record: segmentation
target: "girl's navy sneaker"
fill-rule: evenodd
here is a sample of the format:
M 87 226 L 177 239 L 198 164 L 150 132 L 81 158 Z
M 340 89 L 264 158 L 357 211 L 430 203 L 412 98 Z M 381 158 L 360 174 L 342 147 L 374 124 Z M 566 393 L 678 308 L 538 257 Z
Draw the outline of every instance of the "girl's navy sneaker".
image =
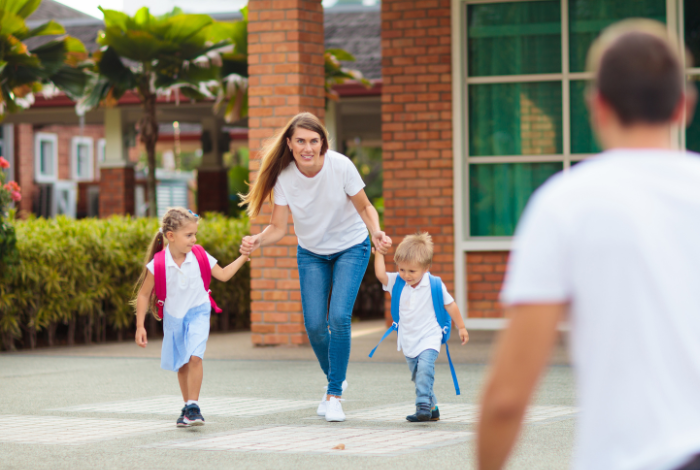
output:
M 185 422 L 184 417 L 185 419 L 186 406 L 181 410 L 181 414 L 176 423 L 178 428 L 179 427 L 189 427 L 190 425 Z
M 204 421 L 205 421 L 202 415 L 199 407 L 196 404 L 186 405 L 185 409 L 183 422 L 190 426 L 200 426 L 205 424 Z

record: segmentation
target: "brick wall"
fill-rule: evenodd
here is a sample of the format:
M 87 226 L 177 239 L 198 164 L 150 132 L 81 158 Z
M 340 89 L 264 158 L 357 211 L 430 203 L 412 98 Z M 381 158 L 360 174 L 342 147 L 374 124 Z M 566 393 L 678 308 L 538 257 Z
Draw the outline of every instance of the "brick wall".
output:
M 32 124 L 15 124 L 15 131 L 14 139 L 15 149 L 15 177 L 22 190 L 22 199 L 17 206 L 20 212 L 31 213 L 33 209 L 33 202 L 35 197 L 34 172 L 34 136 Z
M 397 245 L 405 235 L 421 230 L 430 232 L 436 247 L 431 272 L 442 277 L 450 292 L 454 289 L 452 112 L 450 0 L 383 0 L 381 8 L 382 30 L 382 127 L 385 213 L 384 218 L 386 231 Z M 390 318 L 390 309 L 387 304 L 386 313 Z M 393 270 L 393 262 L 387 267 Z
M 94 180 L 100 179 L 96 175 L 99 170 L 97 164 L 97 143 L 98 139 L 104 138 L 104 127 L 101 125 L 85 125 L 82 131 L 79 126 L 69 126 L 51 125 L 35 129 L 35 132 L 50 133 L 57 135 L 58 145 L 58 179 L 63 180 L 72 180 L 71 143 L 73 137 L 89 137 L 93 139 L 93 166 Z
M 101 218 L 105 218 L 114 215 L 134 214 L 135 210 L 135 201 L 134 194 L 135 182 L 134 167 L 120 167 L 116 168 L 102 168 L 101 172 L 99 206 L 99 214 Z
M 56 134 L 58 145 L 58 180 L 72 180 L 71 159 L 71 138 L 78 136 L 91 137 L 93 141 L 93 158 L 94 182 L 99 178 L 97 162 L 97 141 L 104 137 L 103 125 L 85 125 L 81 132 L 80 126 L 66 126 L 54 125 L 34 128 L 31 124 L 16 124 L 15 129 L 15 157 L 18 182 L 22 188 L 23 198 L 19 205 L 20 211 L 32 212 L 35 199 L 38 195 L 38 189 L 34 181 L 34 138 L 36 132 Z M 78 193 L 77 213 L 83 215 L 86 211 L 86 185 L 80 184 Z
M 248 4 L 249 14 L 248 34 L 249 94 L 249 137 L 251 181 L 253 181 L 259 168 L 258 152 L 264 141 L 299 112 L 309 111 L 324 119 L 323 12 L 320 0 L 250 0 Z M 298 271 L 296 265 L 296 238 L 292 233 L 276 245 L 264 248 L 253 256 L 251 274 L 251 316 L 252 342 L 256 345 L 301 344 L 308 341 L 304 328 L 299 289 Z M 259 233 L 268 223 L 271 209 L 266 205 L 260 216 L 251 222 L 251 234 Z
M 469 318 L 499 318 L 503 316 L 500 303 L 498 300 L 508 261 L 509 252 L 497 251 L 493 252 L 470 252 L 466 254 L 467 276 L 467 297 Z

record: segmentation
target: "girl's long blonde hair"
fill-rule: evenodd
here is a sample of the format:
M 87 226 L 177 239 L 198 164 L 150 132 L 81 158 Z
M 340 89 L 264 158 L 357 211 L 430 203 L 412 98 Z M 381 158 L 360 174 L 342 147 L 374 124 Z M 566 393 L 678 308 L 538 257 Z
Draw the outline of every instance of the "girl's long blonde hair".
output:
M 326 129 L 316 116 L 307 112 L 296 115 L 264 145 L 260 152 L 261 158 L 261 164 L 256 180 L 251 185 L 248 194 L 239 194 L 242 200 L 239 206 L 248 205 L 247 212 L 251 218 L 257 217 L 261 210 L 264 203 L 267 198 L 273 205 L 273 189 L 280 174 L 294 159 L 286 140 L 291 139 L 297 128 L 301 128 L 318 133 L 322 140 L 321 155 L 325 155 L 329 147 L 329 137 Z
M 138 294 L 149 272 L 146 266 L 154 257 L 156 253 L 165 248 L 165 234 L 170 231 L 175 232 L 187 224 L 193 222 L 198 223 L 199 219 L 198 216 L 187 209 L 182 207 L 169 208 L 164 215 L 161 222 L 161 226 L 149 245 L 144 261 L 144 267 L 138 280 L 134 288 L 134 292 L 130 303 L 135 309 Z M 154 289 L 150 294 L 150 298 L 149 307 L 151 312 L 156 319 L 160 320 L 157 315 L 157 300 Z

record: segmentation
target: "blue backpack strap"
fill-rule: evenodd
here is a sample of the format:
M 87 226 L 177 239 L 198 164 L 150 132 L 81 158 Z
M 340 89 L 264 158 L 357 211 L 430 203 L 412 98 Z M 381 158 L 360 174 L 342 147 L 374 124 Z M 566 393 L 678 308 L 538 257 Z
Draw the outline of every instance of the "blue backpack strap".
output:
M 454 367 L 451 358 L 449 350 L 448 341 L 450 336 L 452 320 L 445 308 L 442 287 L 442 282 L 440 278 L 431 274 L 430 275 L 431 295 L 436 316 L 438 323 L 441 328 L 443 333 L 442 342 L 445 346 L 454 386 L 456 391 L 456 395 L 460 395 L 460 390 Z
M 400 307 L 400 301 L 401 295 L 406 283 L 398 274 L 392 289 L 391 308 L 391 313 L 393 321 L 396 325 L 398 330 L 399 319 L 400 321 L 400 315 L 399 311 Z
M 399 309 L 401 293 L 405 285 L 405 281 L 401 277 L 397 275 L 392 291 L 391 303 L 392 325 L 384 334 L 377 345 L 372 350 L 369 355 L 371 359 L 376 350 L 383 340 L 387 338 L 392 331 L 398 331 L 398 327 L 400 318 Z

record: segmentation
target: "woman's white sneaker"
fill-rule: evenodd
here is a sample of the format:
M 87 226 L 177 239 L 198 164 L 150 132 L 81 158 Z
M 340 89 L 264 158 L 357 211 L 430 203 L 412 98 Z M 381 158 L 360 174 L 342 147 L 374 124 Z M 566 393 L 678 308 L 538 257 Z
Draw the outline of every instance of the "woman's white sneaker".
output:
M 334 397 L 330 397 L 330 401 L 329 399 L 326 406 L 325 418 L 327 422 L 343 422 L 345 419 L 345 415 L 342 408 L 341 402 L 338 398 Z
M 327 394 L 324 392 L 322 399 L 319 404 L 317 410 L 317 415 L 320 416 L 325 416 L 327 406 L 327 402 L 328 398 Z M 348 384 L 347 380 L 342 382 L 342 390 L 344 393 L 348 386 Z M 323 389 L 327 391 L 327 386 Z

